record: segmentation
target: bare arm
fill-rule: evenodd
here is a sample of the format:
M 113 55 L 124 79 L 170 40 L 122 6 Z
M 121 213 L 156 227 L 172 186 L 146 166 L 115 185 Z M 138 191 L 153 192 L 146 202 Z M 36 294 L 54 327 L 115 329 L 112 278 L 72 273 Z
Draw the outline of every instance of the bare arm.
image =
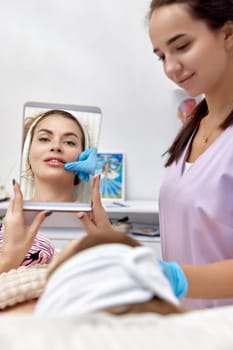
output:
M 192 298 L 210 299 L 227 298 L 233 298 L 233 260 L 225 260 L 214 263 L 206 265 L 193 266 L 189 265 L 183 265 L 181 266 L 186 276 L 189 285 L 188 290 L 187 297 Z

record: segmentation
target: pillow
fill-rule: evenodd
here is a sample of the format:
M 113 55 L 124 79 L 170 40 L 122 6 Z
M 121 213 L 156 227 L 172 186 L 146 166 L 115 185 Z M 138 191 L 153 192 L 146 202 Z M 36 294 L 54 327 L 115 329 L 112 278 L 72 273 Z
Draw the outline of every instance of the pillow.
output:
M 45 276 L 47 269 L 47 263 L 42 265 L 26 266 L 20 266 L 19 268 L 10 270 L 9 272 L 5 272 L 0 274 L 0 310 L 13 305 L 38 298 L 42 294 L 45 284 Z

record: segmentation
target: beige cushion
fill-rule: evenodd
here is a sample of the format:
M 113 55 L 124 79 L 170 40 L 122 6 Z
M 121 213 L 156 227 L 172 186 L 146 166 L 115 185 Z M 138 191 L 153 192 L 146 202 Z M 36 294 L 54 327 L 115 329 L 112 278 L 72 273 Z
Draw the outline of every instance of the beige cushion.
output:
M 13 269 L 8 272 L 0 273 L 0 309 L 4 309 L 9 306 L 11 306 L 30 300 L 37 298 L 41 295 L 45 285 L 45 276 L 48 265 L 44 264 L 42 265 L 26 266 L 22 266 L 17 269 Z

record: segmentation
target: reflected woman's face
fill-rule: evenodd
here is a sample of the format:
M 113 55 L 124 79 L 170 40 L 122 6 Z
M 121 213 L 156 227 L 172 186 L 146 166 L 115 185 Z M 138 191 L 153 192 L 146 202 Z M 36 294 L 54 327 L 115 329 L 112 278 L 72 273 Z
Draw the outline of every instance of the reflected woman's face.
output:
M 35 128 L 29 154 L 29 163 L 34 177 L 41 180 L 46 179 L 46 181 L 52 180 L 56 181 L 57 180 L 61 181 L 61 179 L 74 182 L 74 174 L 65 170 L 64 163 L 76 161 L 79 155 L 82 151 L 82 132 L 77 124 L 74 120 L 65 117 L 58 114 L 58 115 L 49 116 L 39 121 Z

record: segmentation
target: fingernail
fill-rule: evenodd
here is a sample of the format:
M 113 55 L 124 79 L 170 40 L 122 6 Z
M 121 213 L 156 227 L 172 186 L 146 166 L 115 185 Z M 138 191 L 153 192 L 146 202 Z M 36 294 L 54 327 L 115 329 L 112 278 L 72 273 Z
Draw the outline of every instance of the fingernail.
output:
M 84 216 L 84 214 L 82 213 L 77 213 L 77 217 L 80 219 L 82 219 Z
M 15 184 L 15 179 L 13 179 L 12 181 L 13 187 Z
M 49 216 L 54 212 L 51 211 L 49 211 L 45 213 L 46 218 L 47 217 Z

